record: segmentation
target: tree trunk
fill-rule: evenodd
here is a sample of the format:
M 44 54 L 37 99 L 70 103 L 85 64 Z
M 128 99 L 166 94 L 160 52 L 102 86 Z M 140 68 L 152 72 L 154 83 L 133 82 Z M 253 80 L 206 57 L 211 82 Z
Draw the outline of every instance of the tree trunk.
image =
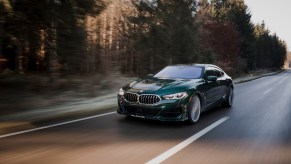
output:
M 4 22 L 0 17 L 0 72 L 6 68 L 7 66 L 7 61 L 4 60 L 3 57 L 4 59 L 3 50 L 3 44 L 4 32 L 4 28 L 3 26 Z
M 2 55 L 3 51 L 2 53 L 3 49 L 3 45 L 4 31 L 4 27 L 3 26 L 4 22 L 3 19 L 2 21 L 0 17 L 0 59 L 3 58 L 3 53 Z
M 56 25 L 55 21 L 52 21 L 51 26 L 49 30 L 48 39 L 49 52 L 47 57 L 48 61 L 48 67 L 49 75 L 52 81 L 57 78 L 59 74 L 58 70 L 58 66 L 57 51 L 57 42 L 56 44 L 57 36 L 57 32 Z

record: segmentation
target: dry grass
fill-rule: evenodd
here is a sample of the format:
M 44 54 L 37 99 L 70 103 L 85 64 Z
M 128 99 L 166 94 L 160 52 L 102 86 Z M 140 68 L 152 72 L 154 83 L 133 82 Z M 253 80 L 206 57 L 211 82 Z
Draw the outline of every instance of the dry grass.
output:
M 264 75 L 271 75 L 281 70 L 273 69 L 275 70 L 271 69 L 260 69 L 262 70 L 258 70 L 250 72 L 246 74 L 243 74 L 238 77 L 234 79 L 234 83 L 235 82 L 247 81 Z

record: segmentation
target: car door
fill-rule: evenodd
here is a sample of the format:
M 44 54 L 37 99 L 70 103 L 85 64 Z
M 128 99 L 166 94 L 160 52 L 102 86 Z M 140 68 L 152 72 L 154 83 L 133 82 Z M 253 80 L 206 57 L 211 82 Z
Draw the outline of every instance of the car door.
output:
M 216 73 L 214 68 L 212 67 L 207 67 L 205 73 L 204 78 L 206 82 L 205 86 L 205 90 L 204 94 L 206 101 L 206 107 L 213 105 L 214 103 L 218 101 L 220 96 L 219 92 L 219 86 L 218 81 L 211 81 L 207 80 L 207 76 L 217 76 L 217 73 Z

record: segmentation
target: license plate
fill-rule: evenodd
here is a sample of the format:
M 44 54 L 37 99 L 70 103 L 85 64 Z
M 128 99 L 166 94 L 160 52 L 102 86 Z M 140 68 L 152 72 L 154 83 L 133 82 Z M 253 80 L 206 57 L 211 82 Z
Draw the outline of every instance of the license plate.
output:
M 135 115 L 131 115 L 132 117 L 141 118 L 145 118 L 145 116 Z

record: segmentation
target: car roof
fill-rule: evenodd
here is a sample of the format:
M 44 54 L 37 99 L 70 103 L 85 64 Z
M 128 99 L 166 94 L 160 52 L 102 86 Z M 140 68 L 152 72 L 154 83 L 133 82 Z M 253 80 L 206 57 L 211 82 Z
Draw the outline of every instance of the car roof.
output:
M 196 63 L 192 64 L 183 64 L 169 65 L 172 66 L 190 66 L 203 67 L 211 67 L 209 66 L 214 67 L 220 68 L 218 66 L 211 64 L 201 64 Z
M 198 67 L 202 67 L 206 69 L 208 67 L 213 67 L 220 70 L 221 71 L 223 71 L 221 68 L 215 65 L 211 64 L 204 64 L 194 63 L 192 64 L 183 64 L 169 65 L 170 66 L 191 66 Z

